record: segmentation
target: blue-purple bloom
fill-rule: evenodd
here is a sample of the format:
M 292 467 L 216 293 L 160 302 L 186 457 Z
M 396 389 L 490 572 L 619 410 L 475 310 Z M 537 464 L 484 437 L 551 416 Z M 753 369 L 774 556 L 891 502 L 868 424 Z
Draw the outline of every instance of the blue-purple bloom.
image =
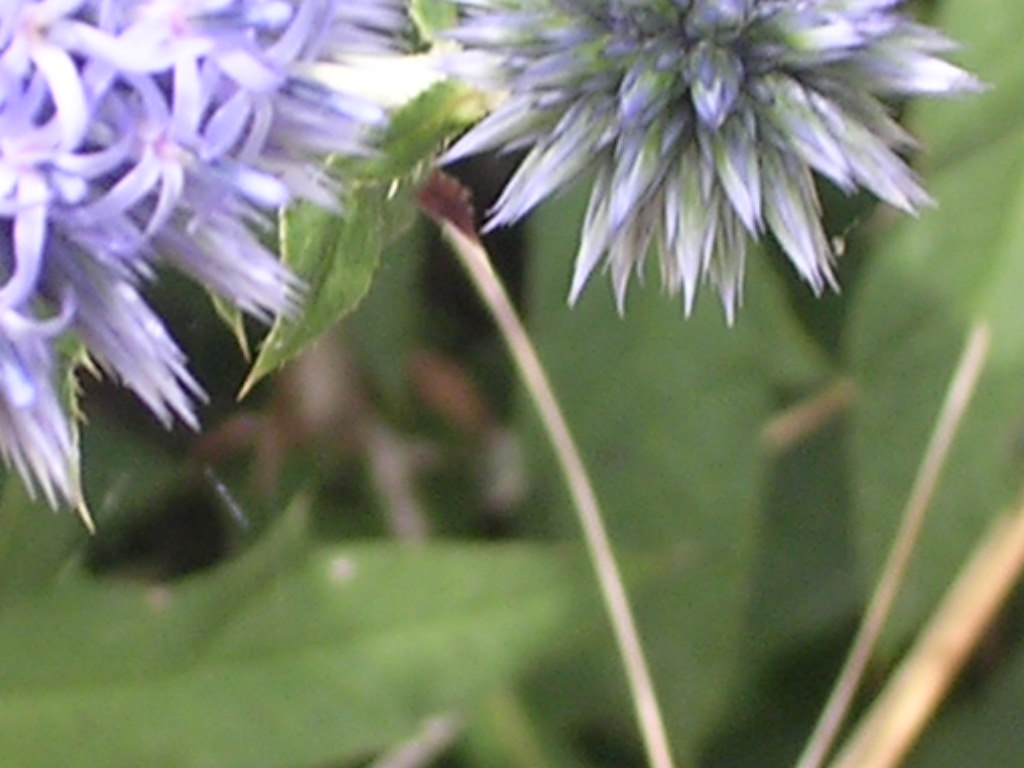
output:
M 979 88 L 976 80 L 941 57 L 953 47 L 944 36 L 905 17 L 901 0 L 458 0 L 464 17 L 449 35 L 463 47 L 451 60 L 450 71 L 485 89 L 506 91 L 508 98 L 446 153 L 448 162 L 488 149 L 528 151 L 491 213 L 490 227 L 515 222 L 550 195 L 587 174 L 595 174 L 569 296 L 574 301 L 603 256 L 621 309 L 630 275 L 641 270 L 649 250 L 657 254 L 664 287 L 683 294 L 686 312 L 691 310 L 699 283 L 709 280 L 717 289 L 730 319 L 740 301 L 747 246 L 770 233 L 815 292 L 833 284 L 833 252 L 821 224 L 815 172 L 848 194 L 863 188 L 894 207 L 913 213 L 930 199 L 899 153 L 915 147 L 912 139 L 891 117 L 884 100 L 917 96 L 945 96 Z
M 281 206 L 297 198 L 336 206 L 337 189 L 322 171 L 325 154 L 366 154 L 369 131 L 386 119 L 377 106 L 328 86 L 316 76 L 315 65 L 346 55 L 386 50 L 406 16 L 400 0 L 7 0 L 0 11 L 0 452 L 51 504 L 80 502 L 77 449 L 62 388 L 56 343 L 67 334 L 77 338 L 98 367 L 133 390 L 165 425 L 176 418 L 195 427 L 195 404 L 204 394 L 187 369 L 185 357 L 139 290 L 160 265 L 171 265 L 250 314 L 266 320 L 295 308 L 302 287 L 253 234 Z

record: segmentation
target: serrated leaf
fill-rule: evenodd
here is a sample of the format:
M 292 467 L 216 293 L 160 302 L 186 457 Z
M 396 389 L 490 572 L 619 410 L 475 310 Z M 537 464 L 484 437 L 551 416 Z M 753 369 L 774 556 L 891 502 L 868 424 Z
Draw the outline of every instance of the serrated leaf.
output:
M 326 329 L 353 310 L 367 293 L 383 247 L 407 228 L 413 218 L 408 193 L 408 178 L 433 157 L 446 140 L 482 115 L 483 107 L 479 95 L 463 86 L 443 81 L 424 92 L 393 116 L 379 154 L 367 162 L 344 168 L 363 182 L 347 197 L 341 217 L 305 202 L 286 211 L 281 222 L 280 246 L 283 260 L 309 286 L 299 317 L 279 318 L 264 341 L 242 390 L 243 394 L 267 374 L 281 367 Z
M 380 187 L 368 185 L 360 188 L 346 199 L 343 215 L 324 210 L 310 203 L 301 203 L 285 212 L 280 226 L 282 259 L 307 286 L 300 313 L 294 317 L 283 317 L 277 320 L 262 345 L 242 390 L 243 394 L 262 378 L 295 357 L 303 348 L 345 315 L 353 310 L 366 293 L 377 265 L 384 238 L 386 194 Z
M 462 84 L 451 81 L 442 81 L 433 85 L 406 104 L 392 117 L 379 154 L 359 169 L 360 173 L 378 179 L 390 180 L 415 174 L 423 164 L 431 162 L 446 142 L 484 116 L 486 112 L 486 102 L 480 93 Z
M 245 328 L 244 316 L 240 310 L 221 297 L 212 294 L 211 299 L 217 315 L 227 328 L 238 345 L 239 349 L 246 360 L 250 359 L 252 354 L 248 337 Z
M 564 554 L 545 547 L 439 544 L 414 550 L 400 544 L 364 544 L 307 548 L 292 533 L 278 534 L 231 566 L 172 586 L 78 583 L 0 614 L 0 729 L 7 735 L 0 746 L 4 764 L 22 767 L 150 765 L 258 768 L 268 766 L 337 764 L 370 754 L 410 735 L 424 717 L 460 709 L 521 670 L 542 651 L 561 625 L 579 582 Z
M 912 127 L 934 154 L 927 184 L 942 209 L 923 213 L 919 220 L 903 220 L 882 238 L 863 287 L 857 294 L 848 337 L 849 360 L 860 395 L 854 414 L 853 474 L 859 539 L 869 574 L 877 573 L 894 533 L 969 325 L 978 320 L 990 325 L 993 345 L 986 372 L 961 429 L 939 487 L 886 642 L 889 652 L 918 625 L 943 591 L 989 518 L 1015 494 L 1020 483 L 1020 438 L 1024 424 L 1024 314 L 1021 310 L 1020 286 L 1024 284 L 1024 109 L 1024 60 L 1016 53 L 1024 30 L 1024 19 L 1008 1 L 982 12 L 965 0 L 944 3 L 940 26 L 964 44 L 962 63 L 993 86 L 988 92 L 958 102 L 923 105 Z
M 420 271 L 427 248 L 423 226 L 414 226 L 404 237 L 388 246 L 382 255 L 381 265 L 372 289 L 357 311 L 347 321 L 350 329 L 349 340 L 358 356 L 362 373 L 385 401 L 397 408 L 408 391 L 408 357 L 419 340 L 417 333 L 424 320 L 419 281 Z

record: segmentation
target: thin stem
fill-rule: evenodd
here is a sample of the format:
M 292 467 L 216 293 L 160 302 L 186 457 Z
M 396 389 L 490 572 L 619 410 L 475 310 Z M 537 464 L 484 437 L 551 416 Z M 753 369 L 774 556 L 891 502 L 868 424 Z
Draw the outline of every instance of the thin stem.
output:
M 1018 501 L 1017 508 L 1010 514 L 1001 515 L 991 524 L 942 602 L 897 670 L 889 679 L 883 691 L 832 764 L 832 768 L 892 768 L 900 764 L 996 615 L 1024 568 L 1024 501 Z
M 449 748 L 459 735 L 461 730 L 461 723 L 458 718 L 452 715 L 442 715 L 428 719 L 423 723 L 418 733 L 410 740 L 398 746 L 375 761 L 369 768 L 425 768 L 435 762 L 440 754 Z
M 761 432 L 761 442 L 771 452 L 780 453 L 822 428 L 838 415 L 848 410 L 856 397 L 855 387 L 849 379 L 843 378 L 833 382 L 825 389 L 774 416 L 766 423 Z
M 495 320 L 554 449 L 573 501 L 625 669 L 639 726 L 651 768 L 672 768 L 673 763 L 665 727 L 627 593 L 611 546 L 597 499 L 584 464 L 538 355 L 484 249 L 478 240 L 467 235 L 449 221 L 441 219 L 439 223 L 444 237 L 450 244 Z
M 968 335 L 915 480 L 898 531 L 871 599 L 850 650 L 827 702 L 796 768 L 820 768 L 834 743 L 838 731 L 845 719 L 903 579 L 941 473 L 963 416 L 971 400 L 986 359 L 990 337 L 987 325 L 975 322 Z

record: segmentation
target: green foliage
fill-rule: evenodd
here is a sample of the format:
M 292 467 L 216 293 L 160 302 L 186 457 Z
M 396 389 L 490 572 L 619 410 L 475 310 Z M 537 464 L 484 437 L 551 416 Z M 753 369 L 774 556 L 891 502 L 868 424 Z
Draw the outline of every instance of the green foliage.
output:
M 441 0 L 411 0 L 409 7 L 409 13 L 416 26 L 417 31 L 425 41 L 434 42 L 437 33 L 452 26 L 456 20 L 457 14 L 456 8 L 452 3 Z
M 337 169 L 356 173 L 362 180 L 343 202 L 342 212 L 328 211 L 306 202 L 284 211 L 280 223 L 280 252 L 284 261 L 306 285 L 299 316 L 280 318 L 264 340 L 243 390 L 243 394 L 268 374 L 283 366 L 332 325 L 355 309 L 367 293 L 383 247 L 406 231 L 412 216 L 408 187 L 423 171 L 445 140 L 481 116 L 483 108 L 480 98 L 466 88 L 442 82 L 426 90 L 394 115 L 380 154 L 357 166 Z
M 483 96 L 463 85 L 449 81 L 441 81 L 424 90 L 394 115 L 383 140 L 384 151 L 361 168 L 359 172 L 390 182 L 396 178 L 419 175 L 434 157 L 445 141 L 456 135 L 486 114 L 486 106 Z
M 22 485 L 11 478 L 5 478 L 2 489 L 0 524 L 0 607 L 21 598 L 28 598 L 46 590 L 58 577 L 61 568 L 79 545 L 83 534 L 81 523 L 73 515 L 53 516 L 41 515 L 39 507 L 28 498 Z
M 1024 115 L 1019 106 L 1024 98 L 1024 68 L 1011 67 L 1024 25 L 1017 13 L 974 13 L 967 3 L 949 3 L 947 26 L 964 44 L 963 61 L 991 84 L 988 92 L 952 109 L 933 104 L 918 111 L 912 123 L 928 150 L 929 187 L 941 208 L 915 221 L 903 221 L 885 230 L 853 307 L 847 354 L 861 394 L 854 414 L 853 481 L 856 492 L 857 530 L 869 568 L 876 572 L 887 549 L 958 354 L 971 322 L 985 322 L 992 331 L 991 359 L 940 486 L 889 640 L 899 644 L 932 607 L 992 516 L 1003 509 L 1019 491 L 1024 411 L 1024 320 L 1018 290 L 1024 282 Z
M 763 496 L 768 463 L 757 434 L 774 409 L 774 389 L 784 383 L 823 377 L 822 364 L 786 311 L 783 291 L 757 255 L 750 280 L 751 289 L 735 327 L 729 328 L 713 295 L 705 295 L 694 317 L 684 321 L 681 304 L 649 290 L 633 290 L 624 318 L 616 315 L 609 288 L 595 281 L 576 308 L 565 308 L 570 255 L 576 244 L 576 230 L 563 222 L 582 220 L 583 194 L 535 215 L 529 228 L 536 250 L 531 329 L 581 442 L 616 543 L 646 577 L 637 592 L 641 627 L 645 634 L 676 745 L 683 755 L 696 747 L 697 738 L 720 716 L 740 666 L 744 619 L 754 585 L 751 579 L 757 548 L 759 498 Z M 559 505 L 541 504 L 545 523 L 572 539 L 579 536 L 548 447 L 537 433 L 529 443 L 539 482 Z M 628 706 L 619 681 L 605 671 L 616 662 L 610 647 L 587 659 L 580 672 L 595 689 L 582 695 L 609 705 L 604 715 L 617 721 Z M 576 708 L 580 692 L 562 690 Z M 529 403 L 522 408 L 532 422 Z
M 308 286 L 301 310 L 269 330 L 242 389 L 266 379 L 262 391 L 237 409 L 234 380 L 212 388 L 205 436 L 162 432 L 104 385 L 79 374 L 91 421 L 82 425 L 86 493 L 100 530 L 92 540 L 71 513 L 48 514 L 11 478 L 0 498 L 0 766 L 355 766 L 405 742 L 430 718 L 451 713 L 460 728 L 441 750 L 452 768 L 630 768 L 643 765 L 623 672 L 577 543 L 581 536 L 549 447 L 497 338 L 453 261 L 415 210 L 414 193 L 443 145 L 486 110 L 483 95 L 441 82 L 398 111 L 379 155 L 335 168 L 349 179 L 339 213 L 302 205 L 283 213 L 278 234 L 283 257 Z M 911 572 L 870 673 L 866 704 L 929 614 L 992 517 L 1019 495 L 1024 446 L 1024 185 L 1024 20 L 1013 1 L 941 0 L 935 21 L 965 46 L 955 57 L 992 86 L 986 93 L 954 103 L 907 105 L 907 123 L 923 145 L 917 163 L 940 207 L 911 220 L 827 193 L 830 232 L 845 239 L 841 296 L 812 300 L 769 249 L 751 254 L 743 308 L 731 328 L 708 290 L 692 318 L 649 285 L 634 284 L 623 318 L 599 275 L 574 309 L 565 306 L 585 189 L 541 207 L 522 231 L 498 233 L 487 244 L 517 299 L 591 470 L 627 580 L 681 767 L 742 768 L 791 765 L 810 730 L 888 548 L 967 330 L 981 320 L 992 328 L 992 356 L 943 476 Z M 1022 746 L 1014 715 L 1024 703 L 1019 596 L 908 764 L 922 768 L 1016 764 Z M 764 428 L 840 381 L 848 381 L 854 399 L 803 435 L 773 444 Z M 212 339 L 203 356 L 215 366 L 247 332 L 237 315 L 217 306 L 229 329 L 181 328 Z M 451 5 L 439 0 L 415 0 L 410 11 L 426 46 L 451 22 Z M 485 191 L 508 169 L 491 159 L 473 171 Z M 214 561 L 199 569 L 190 558 L 215 533 Z M 404 528 L 410 517 L 423 523 L 424 541 Z
M 282 258 L 306 285 L 300 317 L 279 319 L 262 344 L 242 392 L 249 390 L 255 383 L 293 358 L 306 346 L 343 316 L 353 310 L 366 293 L 377 265 L 384 235 L 382 230 L 385 191 L 378 187 L 370 186 L 356 191 L 346 201 L 344 215 L 321 209 L 309 203 L 301 203 L 283 214 L 280 228 Z
M 567 615 L 580 579 L 562 553 L 535 547 L 441 546 L 419 551 L 389 544 L 309 545 L 293 512 L 256 547 L 227 567 L 176 586 L 113 585 L 72 580 L 41 598 L 9 607 L 0 620 L 0 650 L 6 662 L 0 676 L 0 726 L 8 735 L 3 748 L 5 763 L 20 766 L 83 765 L 264 766 L 313 764 L 365 755 L 410 735 L 424 717 L 464 706 L 533 659 Z M 408 694 L 401 701 L 386 694 L 398 685 Z

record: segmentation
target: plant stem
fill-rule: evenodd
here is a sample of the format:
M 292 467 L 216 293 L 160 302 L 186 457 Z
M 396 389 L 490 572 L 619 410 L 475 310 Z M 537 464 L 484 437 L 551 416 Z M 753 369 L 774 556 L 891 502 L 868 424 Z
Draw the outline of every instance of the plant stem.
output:
M 905 659 L 890 677 L 885 688 L 832 763 L 832 768 L 892 768 L 899 765 L 943 698 L 950 685 L 991 623 L 1024 568 L 1024 500 L 1020 500 L 1014 512 L 998 516 L 990 526 Z
M 912 488 L 899 528 L 879 579 L 852 645 L 826 704 L 804 751 L 797 764 L 797 768 L 821 768 L 845 719 L 903 579 L 955 435 L 973 395 L 985 363 L 990 339 L 989 329 L 984 323 L 976 322 L 970 329 Z
M 774 454 L 779 454 L 822 428 L 840 414 L 846 412 L 856 400 L 857 393 L 853 384 L 848 378 L 840 378 L 821 391 L 774 416 L 766 423 L 761 432 L 761 442 L 767 450 Z
M 584 464 L 540 359 L 481 243 L 445 219 L 439 219 L 442 235 L 450 244 L 494 319 L 515 363 L 523 383 L 538 412 L 569 489 L 625 670 L 650 768 L 672 768 L 673 762 L 665 727 L 627 593 L 611 546 L 597 499 Z

